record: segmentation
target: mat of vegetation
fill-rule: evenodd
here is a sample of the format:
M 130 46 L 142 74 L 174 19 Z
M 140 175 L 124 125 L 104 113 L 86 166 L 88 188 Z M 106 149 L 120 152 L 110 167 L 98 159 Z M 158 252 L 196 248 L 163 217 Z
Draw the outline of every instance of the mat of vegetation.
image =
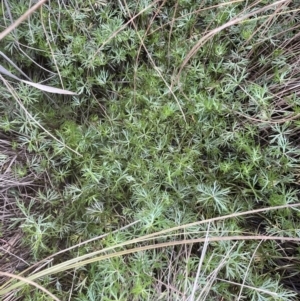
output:
M 299 203 L 299 161 L 300 107 L 299 88 L 300 18 L 298 1 L 273 1 L 155 0 L 89 0 L 51 0 L 0 42 L 1 65 L 18 77 L 79 93 L 74 96 L 47 93 L 4 76 L 1 87 L 0 122 L 1 260 L 1 270 L 33 280 L 61 300 L 137 300 L 300 300 L 299 255 L 300 217 L 298 209 L 287 206 Z M 53 300 L 45 292 L 29 284 L 17 287 L 20 279 L 9 283 L 18 289 L 12 292 L 7 284 L 0 288 L 7 300 Z M 29 9 L 30 0 L 1 1 L 1 25 L 2 31 Z M 58 251 L 80 245 L 54 256 Z M 93 259 L 104 249 L 101 259 Z M 38 272 L 52 268 L 43 276 Z M 87 244 L 80 243 L 101 236 Z M 275 206 L 283 206 L 276 210 L 267 210 Z M 33 265 L 46 257 L 51 259 Z M 68 261 L 68 268 L 61 266 Z

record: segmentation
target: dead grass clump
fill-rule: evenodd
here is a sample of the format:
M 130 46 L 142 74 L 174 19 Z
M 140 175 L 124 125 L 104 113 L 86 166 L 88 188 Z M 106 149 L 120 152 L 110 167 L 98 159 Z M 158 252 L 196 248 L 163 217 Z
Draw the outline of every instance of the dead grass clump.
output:
M 22 230 L 15 227 L 12 223 L 13 219 L 20 217 L 21 213 L 15 200 L 20 199 L 25 203 L 29 201 L 34 193 L 39 177 L 31 170 L 26 168 L 27 161 L 30 156 L 25 149 L 14 148 L 13 137 L 0 133 L 0 220 L 1 224 L 0 255 L 1 253 L 0 260 L 1 271 L 4 272 L 13 273 L 24 269 L 30 264 L 26 261 L 30 258 L 30 250 L 22 244 Z M 6 279 L 0 277 L 0 284 Z

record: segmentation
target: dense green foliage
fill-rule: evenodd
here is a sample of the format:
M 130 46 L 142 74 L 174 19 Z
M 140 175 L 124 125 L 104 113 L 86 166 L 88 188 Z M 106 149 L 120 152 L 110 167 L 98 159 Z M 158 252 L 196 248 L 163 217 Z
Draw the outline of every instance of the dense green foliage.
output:
M 17 83 L 13 84 L 22 102 L 35 121 L 25 113 L 5 86 L 1 85 L 0 131 L 10 137 L 16 150 L 26 150 L 27 155 L 12 166 L 16 178 L 35 174 L 34 188 L 25 197 L 21 189 L 11 189 L 20 212 L 13 220 L 12 229 L 23 228 L 24 244 L 31 248 L 33 262 L 62 249 L 117 229 L 136 220 L 141 220 L 132 227 L 72 251 L 55 260 L 60 261 L 123 242 L 128 239 L 186 223 L 247 210 L 294 203 L 298 201 L 299 122 L 294 116 L 299 113 L 300 102 L 296 85 L 298 74 L 295 58 L 297 51 L 294 28 L 299 20 L 296 4 L 285 5 L 276 16 L 273 8 L 217 33 L 200 48 L 178 75 L 178 70 L 192 47 L 205 33 L 239 16 L 274 2 L 262 1 L 254 6 L 240 2 L 220 5 L 219 1 L 176 0 L 155 2 L 130 0 L 126 1 L 51 1 L 0 43 L 1 51 L 13 60 L 15 64 L 35 82 L 45 81 L 48 86 L 61 87 L 79 93 L 76 97 L 46 94 L 34 88 Z M 282 286 L 282 274 L 278 261 L 287 256 L 299 256 L 297 245 L 292 245 L 293 251 L 288 255 L 283 246 L 273 242 L 239 241 L 210 243 L 206 252 L 200 276 L 196 277 L 202 245 L 175 247 L 142 252 L 91 264 L 74 272 L 42 279 L 40 283 L 65 301 L 72 293 L 72 300 L 188 300 L 196 281 L 196 300 L 238 300 L 292 300 L 293 292 Z M 209 225 L 212 237 L 252 233 L 299 237 L 299 214 L 291 208 L 243 218 L 230 219 Z M 28 1 L 9 0 L 13 20 L 28 9 Z M 26 287 L 20 292 L 26 300 L 48 300 L 42 292 Z M 186 235 L 192 239 L 206 234 L 206 224 Z M 1 7 L 3 29 L 10 23 L 5 7 Z M 4 59 L 2 64 L 13 73 L 18 72 Z M 40 125 L 57 137 L 63 143 L 53 140 Z M 79 152 L 81 157 L 67 149 L 64 144 Z M 209 280 L 216 271 L 215 281 L 208 286 Z M 276 293 L 277 298 L 262 290 Z

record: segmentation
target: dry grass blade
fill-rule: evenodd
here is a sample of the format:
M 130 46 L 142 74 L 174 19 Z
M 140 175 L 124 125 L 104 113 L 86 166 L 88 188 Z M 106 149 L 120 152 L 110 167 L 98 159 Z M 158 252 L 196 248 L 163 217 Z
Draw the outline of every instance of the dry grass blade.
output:
M 200 260 L 199 262 L 197 271 L 193 287 L 191 295 L 189 296 L 188 301 L 193 301 L 195 297 L 195 294 L 197 289 L 197 285 L 198 279 L 200 275 L 200 270 L 201 272 L 202 265 L 204 261 L 206 252 L 208 247 L 208 245 L 209 239 L 208 241 L 209 235 L 209 229 L 210 223 L 208 223 L 206 235 L 203 248 L 202 249 Z
M 136 247 L 128 250 L 120 251 L 99 256 L 99 254 L 108 252 L 120 248 L 137 243 L 160 238 L 165 234 L 176 230 L 185 229 L 189 227 L 205 223 L 209 223 L 234 217 L 272 210 L 296 207 L 300 206 L 300 202 L 296 204 L 293 204 L 273 207 L 265 208 L 227 215 L 185 225 L 175 227 L 155 233 L 127 241 L 127 242 L 103 249 L 66 261 L 34 274 L 28 277 L 28 279 L 32 280 L 49 275 L 84 266 L 91 263 L 119 256 L 131 254 L 142 251 L 158 249 L 173 246 L 192 244 L 201 242 L 235 241 L 258 240 L 266 240 L 291 241 L 300 242 L 300 238 L 283 237 L 279 236 L 256 235 L 212 237 L 193 239 L 187 239 L 155 244 L 153 245 L 148 245 L 140 247 Z M 8 282 L 0 288 L 1 294 L 5 294 L 23 285 L 19 283 L 12 285 Z
M 48 0 L 41 0 L 37 3 L 24 14 L 12 24 L 8 27 L 1 33 L 0 34 L 0 40 L 1 40 L 18 26 L 25 20 L 35 11 Z
M 62 250 L 49 256 L 41 261 L 38 262 L 28 268 L 20 273 L 20 275 L 22 275 L 28 272 L 33 270 L 36 266 L 37 268 L 37 270 L 33 271 L 33 273 L 40 269 L 43 265 L 47 264 L 46 265 L 53 260 L 53 258 L 61 254 L 79 247 L 86 244 L 90 243 L 94 241 L 102 239 L 109 235 L 111 233 L 106 233 L 108 234 L 101 235 L 99 236 L 80 243 L 72 246 L 64 250 Z M 140 222 L 139 220 L 138 220 L 117 230 L 113 231 L 112 234 L 115 233 L 119 233 L 117 232 L 122 231 Z M 6 283 L 8 284 L 10 281 Z M 0 289 L 1 291 L 1 286 Z
M 232 252 L 237 244 L 237 242 L 235 242 L 222 259 L 217 267 L 207 276 L 207 280 L 198 297 L 196 301 L 201 301 L 206 299 L 210 291 L 213 284 L 217 278 L 217 276 L 220 271 L 226 264 L 226 262 L 230 257 L 231 252 Z M 194 299 L 190 299 L 192 300 L 187 300 L 190 301 L 194 301 Z
M 77 93 L 66 90 L 53 87 L 36 83 L 28 82 L 30 81 L 21 80 L 22 82 L 32 86 L 43 91 L 53 93 L 65 95 L 78 95 Z
M 192 48 L 186 56 L 186 57 L 182 63 L 177 74 L 175 78 L 175 82 L 178 82 L 180 78 L 181 73 L 183 69 L 187 64 L 190 60 L 204 44 L 218 33 L 227 28 L 237 24 L 247 19 L 252 16 L 263 12 L 277 5 L 287 2 L 287 0 L 280 0 L 264 7 L 256 10 L 241 17 L 240 17 L 233 19 L 226 23 L 212 30 L 201 38 Z
M 277 210 L 281 209 L 299 207 L 300 203 L 296 203 L 298 204 L 293 204 L 264 208 L 253 210 L 243 212 L 235 213 L 228 215 L 213 218 L 196 222 L 175 227 L 171 228 L 147 235 L 134 239 L 122 244 L 116 245 L 112 247 L 104 249 L 107 251 L 120 247 L 134 243 L 144 242 L 148 240 L 154 239 L 160 237 L 165 234 L 179 230 L 184 229 L 202 224 L 215 222 L 227 219 L 232 218 L 263 212 L 267 212 L 273 210 Z M 94 238 L 84 242 L 82 242 L 67 249 L 61 251 L 46 258 L 42 261 L 37 264 L 39 264 L 44 261 L 46 261 L 54 257 L 59 254 L 61 254 L 75 248 L 96 240 L 101 239 L 107 235 L 101 235 L 101 236 Z M 98 254 L 105 251 L 101 250 L 95 252 L 91 254 L 84 255 L 81 259 L 87 258 Z M 133 225 L 139 221 L 134 222 L 122 228 L 121 230 Z M 78 259 L 73 259 L 74 263 Z M 116 232 L 120 230 L 114 231 Z
M 242 287 L 248 288 L 252 290 L 255 290 L 269 295 L 275 298 L 276 296 L 277 298 L 277 294 L 268 290 L 262 289 L 255 287 L 247 285 L 243 284 L 245 283 L 241 284 L 236 282 L 230 281 L 224 279 L 216 278 L 216 279 L 220 281 L 225 282 L 236 285 L 241 287 L 242 290 L 244 288 Z
M 46 37 L 47 44 L 51 52 L 51 53 L 53 60 L 55 66 L 61 83 L 62 87 L 63 87 L 63 81 L 60 73 L 59 70 L 56 59 L 54 53 L 53 49 L 49 40 L 49 36 L 46 29 L 43 21 L 41 22 L 43 29 L 44 33 Z M 41 20 L 43 19 L 42 14 L 42 7 L 41 10 Z M 76 95 L 75 93 L 72 95 Z M 57 92 L 52 92 L 55 93 Z
M 12 94 L 13 96 L 20 106 L 24 111 L 28 117 L 32 120 L 43 130 L 52 138 L 74 153 L 79 156 L 83 156 L 75 150 L 74 150 L 62 142 L 54 136 L 46 129 L 31 116 L 31 115 L 26 109 L 20 100 L 15 92 L 14 93 L 12 86 L 11 88 L 9 84 L 0 74 L 0 77 L 7 88 Z
M 250 235 L 246 236 L 234 236 L 214 237 L 193 239 L 174 241 L 163 243 L 138 247 L 123 251 L 121 251 L 93 258 L 87 260 L 81 261 L 81 257 L 59 264 L 41 272 L 28 277 L 30 279 L 37 279 L 37 278 L 56 273 L 65 271 L 70 269 L 77 268 L 84 266 L 91 263 L 115 257 L 131 254 L 142 251 L 150 250 L 185 244 L 189 244 L 200 243 L 207 241 L 208 242 L 231 241 L 262 240 L 290 241 L 300 242 L 300 238 L 282 237 L 275 236 L 257 235 Z M 102 253 L 106 251 L 106 248 L 97 252 L 98 253 Z M 77 261 L 74 263 L 68 264 L 71 262 Z M 132 241 L 129 242 L 132 244 Z
M 51 275 L 62 272 L 72 269 L 82 267 L 88 264 L 112 258 L 126 255 L 148 250 L 151 250 L 186 244 L 202 243 L 206 241 L 210 242 L 231 241 L 263 240 L 290 241 L 300 242 L 300 238 L 282 237 L 277 236 L 255 235 L 247 236 L 234 236 L 214 237 L 193 239 L 174 241 L 139 247 L 136 247 L 128 250 L 120 251 L 108 254 L 95 257 L 82 261 L 82 257 L 86 257 L 86 255 L 61 263 L 51 267 L 27 277 L 26 279 L 33 281 L 34 280 L 46 276 Z M 22 283 L 18 282 L 18 283 L 11 285 L 4 284 L 0 289 L 0 295 L 4 295 L 22 286 Z M 107 251 L 107 248 L 99 251 L 92 253 L 94 256 L 96 252 L 97 253 L 102 253 Z M 130 241 L 129 243 L 131 244 L 134 242 Z
M 7 75 L 17 80 L 33 86 L 43 91 L 54 93 L 69 95 L 77 95 L 76 93 L 72 92 L 62 89 L 54 88 L 49 86 L 43 85 L 40 84 L 22 80 L 8 72 L 4 67 L 0 66 L 0 73 L 6 74 Z M 35 11 L 43 4 L 48 0 L 42 0 L 37 3 L 18 19 L 1 33 L 0 34 L 0 40 L 1 40 L 12 31 L 25 20 Z
M 61 300 L 56 297 L 50 292 L 40 285 L 34 282 L 33 281 L 23 277 L 16 275 L 5 272 L 0 272 L 0 275 L 10 277 L 18 280 L 25 283 L 32 285 L 41 290 L 53 299 L 54 300 L 59 301 Z
M 241 300 L 242 296 L 242 292 L 244 288 L 244 287 L 248 287 L 245 285 L 247 275 L 248 275 L 250 267 L 251 267 L 251 263 L 253 262 L 257 252 L 263 241 L 263 240 L 259 242 L 255 249 L 255 250 L 252 255 L 251 260 L 250 260 L 248 265 L 247 268 L 244 279 L 243 280 L 242 284 L 240 284 L 240 287 L 241 285 L 239 294 L 238 298 L 238 301 Z
M 32 86 L 43 91 L 60 94 L 69 95 L 77 95 L 76 93 L 62 89 L 56 88 L 49 86 L 31 82 L 25 80 L 21 80 L 21 79 L 11 73 L 7 70 L 1 65 L 0 66 L 0 73 L 1 73 L 14 79 Z

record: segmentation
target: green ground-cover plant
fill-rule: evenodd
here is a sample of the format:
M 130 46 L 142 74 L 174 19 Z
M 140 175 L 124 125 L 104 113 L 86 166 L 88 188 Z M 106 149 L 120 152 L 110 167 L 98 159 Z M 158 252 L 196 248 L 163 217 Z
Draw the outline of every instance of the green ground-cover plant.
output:
M 98 250 L 120 246 L 115 252 L 132 249 L 123 245 L 132 239 L 185 224 L 238 212 L 299 203 L 299 151 L 297 139 L 299 132 L 298 61 L 297 22 L 299 15 L 297 4 L 290 1 L 236 1 L 220 3 L 216 1 L 50 1 L 0 42 L 0 50 L 34 81 L 76 92 L 77 96 L 47 94 L 23 83 L 10 83 L 24 107 L 13 97 L 6 84 L 1 86 L 0 128 L 16 152 L 23 152 L 25 158 L 19 158 L 11 169 L 16 179 L 34 176 L 35 181 L 28 183 L 28 192 L 13 186 L 5 193 L 17 212 L 5 225 L 5 231 L 23 230 L 23 245 L 31 249 L 30 264 L 61 250 L 101 235 L 110 235 L 59 255 L 48 266 L 58 264 Z M 297 277 L 298 242 L 243 240 L 216 241 L 184 244 L 116 256 L 68 271 L 52 272 L 38 282 L 62 300 L 243 300 L 293 300 L 300 289 L 288 277 Z M 140 240 L 134 248 L 177 240 L 254 234 L 299 237 L 299 212 L 295 209 L 284 208 L 213 222 L 155 240 Z M 28 9 L 28 3 L 10 0 L 1 10 L 3 28 Z M 15 294 L 26 300 L 50 300 L 45 292 L 25 286 Z M 16 70 L 7 62 L 2 62 L 6 69 L 15 74 Z M 139 222 L 121 232 L 116 230 L 135 221 Z M 55 139 L 42 129 L 47 129 Z

